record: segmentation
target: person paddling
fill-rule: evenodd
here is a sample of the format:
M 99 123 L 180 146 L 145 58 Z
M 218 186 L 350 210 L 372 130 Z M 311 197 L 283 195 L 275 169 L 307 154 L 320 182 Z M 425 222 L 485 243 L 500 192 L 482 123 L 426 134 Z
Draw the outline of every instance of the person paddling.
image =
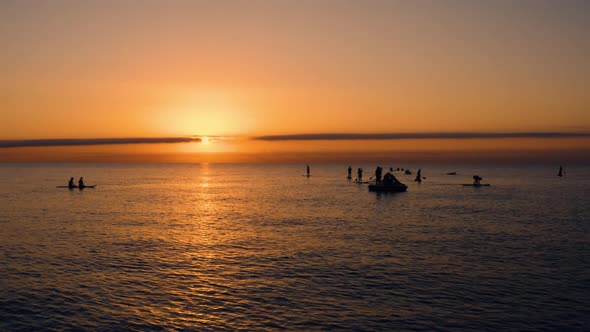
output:
M 479 175 L 474 175 L 473 178 L 474 180 L 473 185 L 476 186 L 480 186 L 481 184 L 482 177 L 478 176 Z
M 380 184 L 381 183 L 382 173 L 382 167 L 378 166 L 375 171 L 375 174 L 376 184 Z
M 414 181 L 418 182 L 419 183 L 423 182 L 422 181 L 421 173 L 421 169 L 419 169 L 417 173 L 417 175 Z
M 350 165 L 349 166 L 347 172 L 348 172 L 347 179 L 351 179 L 352 178 L 351 173 L 352 173 L 352 169 Z
M 362 168 L 358 168 L 357 173 L 357 182 L 360 183 L 362 182 L 362 175 L 363 171 Z
M 84 188 L 85 186 L 84 182 L 83 181 L 83 177 L 80 177 L 79 181 L 78 182 L 78 187 L 80 188 Z
M 72 177 L 71 177 L 68 184 L 68 188 L 75 188 L 76 186 L 74 182 L 74 178 Z
M 310 177 L 310 167 L 311 166 L 307 165 L 307 177 Z

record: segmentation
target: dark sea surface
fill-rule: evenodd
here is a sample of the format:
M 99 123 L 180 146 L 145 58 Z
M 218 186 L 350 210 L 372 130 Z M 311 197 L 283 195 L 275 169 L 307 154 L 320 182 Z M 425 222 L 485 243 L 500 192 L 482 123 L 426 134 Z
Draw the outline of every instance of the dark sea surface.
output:
M 407 193 L 383 194 L 368 192 L 367 185 L 356 185 L 346 180 L 347 165 L 329 164 L 311 165 L 312 177 L 304 177 L 305 165 L 155 164 L 0 164 L 0 331 L 166 331 L 175 330 L 198 331 L 371 331 L 436 330 L 441 331 L 590 330 L 590 167 L 567 167 L 564 179 L 556 176 L 558 166 L 542 166 L 396 165 L 422 168 L 423 183 L 415 183 L 413 175 L 394 174 L 409 187 Z M 55 188 L 83 175 L 87 184 L 97 184 L 96 189 L 74 190 Z M 479 174 L 490 187 L 464 187 L 459 184 L 472 182 L 472 175 Z M 364 168 L 367 180 L 377 165 L 351 165 Z M 456 170 L 457 176 L 443 175 Z

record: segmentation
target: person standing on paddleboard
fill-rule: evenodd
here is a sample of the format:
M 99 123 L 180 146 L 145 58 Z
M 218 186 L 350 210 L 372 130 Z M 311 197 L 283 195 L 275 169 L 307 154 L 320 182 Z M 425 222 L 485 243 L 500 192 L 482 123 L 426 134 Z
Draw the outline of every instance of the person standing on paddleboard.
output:
M 482 177 L 478 176 L 479 175 L 474 175 L 473 178 L 474 180 L 473 185 L 476 186 L 480 186 L 481 184 Z
M 376 169 L 375 174 L 376 184 L 380 184 L 381 183 L 382 173 L 382 167 L 378 166 Z

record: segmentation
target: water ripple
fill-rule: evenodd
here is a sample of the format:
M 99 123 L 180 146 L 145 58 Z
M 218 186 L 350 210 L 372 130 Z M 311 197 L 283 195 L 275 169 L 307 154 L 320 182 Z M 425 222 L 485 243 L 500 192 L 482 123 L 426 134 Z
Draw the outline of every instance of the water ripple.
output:
M 486 169 L 486 179 L 494 179 L 498 185 L 481 190 L 463 187 L 443 176 L 430 175 L 421 185 L 410 183 L 408 192 L 398 195 L 373 195 L 363 186 L 351 185 L 335 175 L 348 166 L 325 165 L 316 178 L 284 177 L 301 171 L 294 165 L 223 165 L 77 166 L 85 174 L 91 174 L 102 185 L 94 191 L 59 191 L 54 188 L 69 170 L 60 165 L 47 165 L 25 178 L 14 179 L 19 167 L 0 166 L 0 196 L 2 204 L 0 242 L 0 330 L 5 331 L 168 331 L 172 330 L 223 331 L 352 331 L 427 330 L 447 331 L 548 330 L 589 330 L 590 249 L 589 228 L 590 207 L 584 200 L 590 177 L 538 184 L 544 170 L 527 169 L 524 179 L 522 169 Z M 466 166 L 456 168 L 461 175 L 476 172 Z M 170 184 L 170 174 L 186 182 Z M 429 173 L 445 174 L 443 169 Z

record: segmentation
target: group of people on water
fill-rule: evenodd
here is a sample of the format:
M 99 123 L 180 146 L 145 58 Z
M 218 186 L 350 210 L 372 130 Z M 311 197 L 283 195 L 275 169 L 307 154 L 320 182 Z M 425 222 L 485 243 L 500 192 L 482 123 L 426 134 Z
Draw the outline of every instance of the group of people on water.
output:
M 383 168 L 380 166 L 378 166 L 375 171 L 375 175 L 374 176 L 376 184 L 390 185 L 399 182 L 392 173 L 394 170 L 391 166 L 388 172 L 383 176 Z M 363 169 L 358 167 L 357 172 L 357 177 L 354 182 L 360 183 L 364 183 L 362 178 L 363 174 Z M 480 175 L 474 175 L 473 178 L 474 179 L 473 184 L 475 186 L 480 186 L 483 179 Z M 422 182 L 422 179 L 426 179 L 426 177 L 422 177 L 421 173 L 421 169 L 419 169 L 414 180 L 419 183 Z M 352 168 L 349 164 L 347 171 L 347 179 L 352 180 Z M 561 165 L 559 168 L 558 176 L 561 177 L 565 175 L 565 171 L 563 169 Z M 310 168 L 307 164 L 307 176 L 310 176 Z M 450 172 L 452 173 L 447 173 L 447 175 L 456 175 L 456 172 Z M 397 171 L 404 171 L 404 169 L 397 168 Z M 74 184 L 73 183 L 73 177 L 70 181 L 70 185 Z M 406 174 L 411 174 L 407 168 L 406 170 Z M 82 178 L 79 180 L 82 181 Z
M 378 166 L 375 171 L 375 175 L 374 176 L 376 184 L 390 185 L 399 182 L 391 172 L 395 171 L 390 167 L 389 171 L 384 176 L 382 166 Z M 68 184 L 68 188 L 82 188 L 86 187 L 83 181 L 83 176 L 78 181 L 77 187 L 75 183 L 73 177 L 71 177 Z M 357 178 L 354 180 L 358 183 L 363 183 L 362 178 L 363 172 L 363 168 L 358 168 L 357 173 Z M 473 178 L 474 180 L 473 185 L 480 186 L 483 178 L 478 175 L 474 175 Z M 423 178 L 421 175 L 421 169 L 419 169 L 416 178 L 413 180 L 420 183 Z M 352 179 L 352 168 L 350 165 L 347 170 L 347 179 Z M 561 177 L 566 174 L 561 165 L 557 176 Z M 310 171 L 310 167 L 311 166 L 307 165 L 306 170 L 306 174 L 308 177 L 311 176 Z M 449 175 L 455 175 L 456 171 L 451 173 L 446 173 Z M 400 167 L 396 169 L 400 172 Z M 403 171 L 403 167 L 401 170 Z
M 362 176 L 363 172 L 362 168 L 358 168 L 357 173 L 357 177 L 355 181 L 358 182 L 362 182 Z M 352 167 L 350 166 L 348 166 L 347 173 L 347 179 L 352 179 Z
M 390 185 L 399 182 L 393 175 L 391 172 L 393 172 L 393 168 L 389 168 L 391 169 L 383 176 L 383 169 L 381 166 L 377 166 L 374 177 L 377 184 Z M 357 172 L 357 177 L 354 181 L 358 183 L 363 183 L 363 169 L 358 167 Z M 352 179 L 352 168 L 350 165 L 347 170 L 347 179 Z
M 74 182 L 74 178 L 72 176 L 69 181 L 68 186 L 70 188 L 84 188 L 85 186 L 84 182 L 83 181 L 83 177 L 80 177 L 79 181 L 78 179 L 78 185 L 76 186 Z

